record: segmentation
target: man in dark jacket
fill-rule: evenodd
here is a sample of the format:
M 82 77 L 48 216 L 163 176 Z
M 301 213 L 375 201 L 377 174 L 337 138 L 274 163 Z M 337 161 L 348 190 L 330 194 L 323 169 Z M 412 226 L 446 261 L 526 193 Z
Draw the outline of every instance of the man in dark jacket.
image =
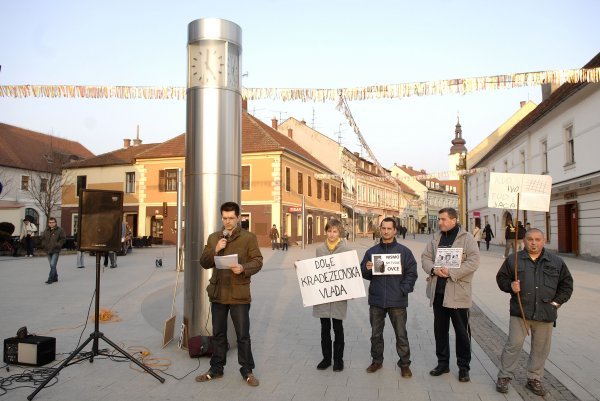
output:
M 395 238 L 397 230 L 394 218 L 384 218 L 380 225 L 380 231 L 381 239 L 379 243 L 367 250 L 361 263 L 362 277 L 370 281 L 368 302 L 370 306 L 369 312 L 370 322 L 372 328 L 371 343 L 372 364 L 367 368 L 367 373 L 374 373 L 382 367 L 384 346 L 383 333 L 386 314 L 388 315 L 393 326 L 396 336 L 396 349 L 400 358 L 397 364 L 400 368 L 402 377 L 407 378 L 413 377 L 410 368 L 410 348 L 406 329 L 408 298 L 408 294 L 413 291 L 418 274 L 416 261 L 410 249 L 398 243 Z M 398 275 L 373 275 L 372 254 L 400 254 L 402 274 Z
M 241 367 L 240 373 L 249 386 L 258 386 L 259 382 L 252 372 L 255 366 L 251 349 L 249 314 L 251 299 L 250 288 L 251 276 L 259 272 L 263 263 L 263 258 L 254 234 L 242 229 L 239 224 L 240 216 L 240 206 L 234 202 L 226 202 L 221 207 L 223 230 L 210 234 L 200 259 L 200 265 L 205 269 L 215 268 L 215 256 L 223 256 L 237 254 L 238 262 L 234 264 L 228 269 L 214 269 L 207 290 L 211 306 L 214 352 L 210 362 L 210 370 L 196 377 L 196 381 L 203 382 L 222 377 L 226 362 L 227 342 L 227 318 L 230 313 L 237 334 L 238 360 Z
M 57 264 L 60 252 L 66 240 L 66 236 L 62 228 L 58 227 L 56 219 L 53 217 L 48 218 L 48 228 L 44 233 L 42 239 L 42 248 L 47 252 L 50 268 L 50 272 L 46 284 L 51 284 L 58 281 L 57 268 Z
M 496 385 L 497 392 L 508 393 L 508 385 L 514 374 L 527 332 L 518 303 L 517 294 L 520 293 L 524 316 L 531 331 L 531 350 L 527 367 L 527 388 L 537 395 L 542 396 L 547 393 L 541 382 L 545 363 L 550 351 L 552 331 L 556 321 L 558 308 L 570 299 L 573 289 L 573 279 L 563 259 L 544 250 L 545 237 L 541 230 L 533 228 L 525 233 L 525 250 L 517 253 L 519 277 L 515 281 L 515 262 L 513 258 L 506 259 L 497 274 L 496 281 L 501 290 L 511 294 L 510 307 L 509 336 L 501 355 L 501 364 Z

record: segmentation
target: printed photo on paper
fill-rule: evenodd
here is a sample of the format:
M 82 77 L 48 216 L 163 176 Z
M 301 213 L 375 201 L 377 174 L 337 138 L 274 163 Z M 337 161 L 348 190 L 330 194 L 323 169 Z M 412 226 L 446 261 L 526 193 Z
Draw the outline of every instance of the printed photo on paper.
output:
M 373 265 L 372 274 L 377 275 L 402 274 L 401 258 L 401 254 L 372 254 L 372 261 Z
M 460 268 L 463 248 L 438 248 L 434 264 L 434 268 L 435 267 Z

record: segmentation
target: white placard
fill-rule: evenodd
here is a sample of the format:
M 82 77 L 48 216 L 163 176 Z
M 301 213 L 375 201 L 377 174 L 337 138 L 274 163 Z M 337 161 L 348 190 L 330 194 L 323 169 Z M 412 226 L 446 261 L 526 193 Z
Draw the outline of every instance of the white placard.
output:
M 355 250 L 346 252 L 319 257 L 295 262 L 297 275 L 304 307 L 331 302 L 364 297 L 366 296 L 358 256 Z
M 372 261 L 373 265 L 372 274 L 375 275 L 385 275 L 402 274 L 401 258 L 401 254 L 372 254 Z
M 437 251 L 434 263 L 434 267 L 460 268 L 461 263 L 462 259 L 462 254 L 463 248 L 438 248 Z
M 215 263 L 215 267 L 218 269 L 231 269 L 232 264 L 233 265 L 237 265 L 238 263 L 238 256 L 237 254 L 233 254 L 231 255 L 219 256 L 215 256 L 214 259 Z
M 519 205 L 519 210 L 542 211 L 549 212 L 550 199 L 552 184 L 552 177 L 548 175 L 519 174 L 490 172 L 488 207 L 504 209 L 517 209 L 517 194 L 520 194 Z

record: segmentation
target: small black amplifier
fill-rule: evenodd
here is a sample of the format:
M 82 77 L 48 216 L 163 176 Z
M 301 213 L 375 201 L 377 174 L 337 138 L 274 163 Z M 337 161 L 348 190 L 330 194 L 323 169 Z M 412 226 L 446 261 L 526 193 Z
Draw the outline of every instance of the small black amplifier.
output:
M 55 360 L 56 350 L 56 339 L 53 337 L 48 337 L 29 335 L 24 338 L 20 339 L 16 337 L 9 338 L 4 340 L 4 363 L 34 366 L 41 366 L 49 363 Z

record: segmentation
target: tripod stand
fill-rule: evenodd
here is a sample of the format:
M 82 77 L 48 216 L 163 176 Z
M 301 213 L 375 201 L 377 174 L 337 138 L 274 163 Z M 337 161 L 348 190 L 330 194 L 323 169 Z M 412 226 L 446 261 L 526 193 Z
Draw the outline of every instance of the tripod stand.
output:
M 103 333 L 99 331 L 100 279 L 100 264 L 101 256 L 100 252 L 96 252 L 96 278 L 95 297 L 94 332 L 90 334 L 90 337 L 74 351 L 61 364 L 40 386 L 26 398 L 30 401 L 35 397 L 37 393 L 43 389 L 64 367 L 68 365 L 70 361 L 78 355 L 89 343 L 93 341 L 92 348 L 92 355 L 89 357 L 91 364 L 95 356 L 100 355 L 110 356 L 111 355 L 101 354 L 98 349 L 98 340 L 102 339 L 116 350 L 145 371 L 153 376 L 162 383 L 166 380 L 162 377 L 133 357 L 110 340 Z

